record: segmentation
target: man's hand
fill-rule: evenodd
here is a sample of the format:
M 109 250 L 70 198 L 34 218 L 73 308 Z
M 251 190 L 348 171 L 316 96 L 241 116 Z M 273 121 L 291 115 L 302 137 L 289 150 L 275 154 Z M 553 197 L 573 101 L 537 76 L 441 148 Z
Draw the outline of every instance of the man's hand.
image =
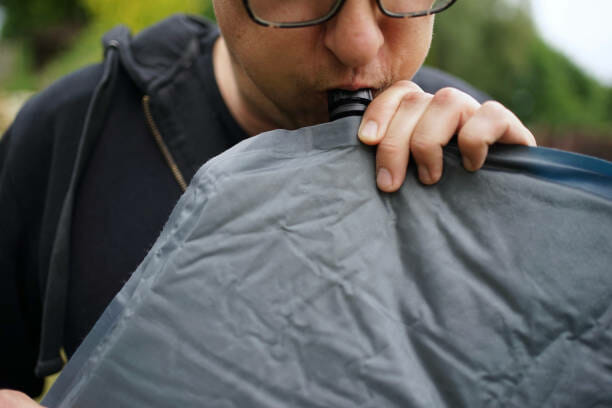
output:
M 485 161 L 489 146 L 495 142 L 536 146 L 535 138 L 514 114 L 498 102 L 486 102 L 481 105 L 472 97 L 454 88 L 443 88 L 434 95 L 426 93 L 412 81 L 399 81 L 376 97 L 371 103 L 365 112 L 359 132 L 359 137 L 362 142 L 369 145 L 378 145 L 376 160 L 377 185 L 382 191 L 391 192 L 398 190 L 405 179 L 410 154 L 417 165 L 420 181 L 425 184 L 434 184 L 441 178 L 443 163 L 442 147 L 446 145 L 454 135 L 458 133 L 458 146 L 462 156 L 464 168 L 471 172 L 481 168 Z
M 6 389 L 2 389 L 0 392 L 0 408 L 40 408 L 41 406 L 31 399 L 25 394 L 21 392 Z

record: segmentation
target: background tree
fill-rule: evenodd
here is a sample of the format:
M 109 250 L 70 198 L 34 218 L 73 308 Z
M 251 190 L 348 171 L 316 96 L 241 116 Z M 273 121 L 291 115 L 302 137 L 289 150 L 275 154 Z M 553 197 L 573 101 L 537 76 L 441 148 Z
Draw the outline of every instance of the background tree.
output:
M 4 11 L 5 19 L 1 35 L 5 38 L 17 38 L 23 40 L 23 44 L 31 49 L 35 67 L 41 67 L 59 51 L 69 45 L 75 34 L 87 21 L 88 15 L 80 0 L 0 0 L 0 6 Z
M 437 17 L 433 44 L 427 63 L 457 75 L 487 92 L 493 97 L 503 102 L 528 124 L 546 124 L 556 129 L 577 126 L 608 130 L 612 129 L 612 89 L 603 86 L 587 75 L 567 58 L 543 42 L 536 30 L 528 13 L 528 4 L 524 2 L 518 6 L 503 0 L 466 0 Z

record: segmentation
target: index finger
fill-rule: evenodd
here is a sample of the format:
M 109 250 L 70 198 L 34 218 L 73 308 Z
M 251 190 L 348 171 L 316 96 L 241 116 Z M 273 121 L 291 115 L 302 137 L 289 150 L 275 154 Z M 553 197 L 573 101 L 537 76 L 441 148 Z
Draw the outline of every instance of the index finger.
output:
M 421 88 L 411 81 L 401 80 L 390 87 L 374 98 L 366 110 L 363 117 L 358 133 L 359 139 L 364 143 L 370 145 L 376 145 L 382 140 L 392 119 L 399 107 L 405 95 L 412 92 L 423 92 Z

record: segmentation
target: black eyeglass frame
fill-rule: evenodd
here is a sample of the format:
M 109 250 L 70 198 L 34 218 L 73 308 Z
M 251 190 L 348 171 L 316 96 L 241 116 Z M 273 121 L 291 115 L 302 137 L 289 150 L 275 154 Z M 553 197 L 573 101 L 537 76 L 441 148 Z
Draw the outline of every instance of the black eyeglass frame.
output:
M 253 21 L 260 25 L 275 28 L 299 28 L 312 26 L 326 22 L 335 16 L 339 11 L 346 1 L 347 0 L 336 0 L 335 4 L 329 12 L 324 16 L 317 19 L 301 22 L 284 22 L 286 23 L 271 22 L 260 18 L 253 12 L 249 4 L 249 0 L 243 0 L 243 3 L 248 14 Z M 406 13 L 397 13 L 386 10 L 382 4 L 382 0 L 377 0 L 378 7 L 384 15 L 394 18 L 411 18 L 427 16 L 439 13 L 451 7 L 457 0 L 452 0 L 447 4 L 441 7 L 435 9 L 423 11 Z

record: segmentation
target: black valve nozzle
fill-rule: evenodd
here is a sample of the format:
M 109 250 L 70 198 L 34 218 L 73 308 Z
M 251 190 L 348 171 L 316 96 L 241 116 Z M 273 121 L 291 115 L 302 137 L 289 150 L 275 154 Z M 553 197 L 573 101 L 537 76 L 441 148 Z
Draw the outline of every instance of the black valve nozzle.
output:
M 362 116 L 370 102 L 373 98 L 371 89 L 361 89 L 356 91 L 334 90 L 328 92 L 328 109 L 330 120 L 331 121 L 348 116 Z

